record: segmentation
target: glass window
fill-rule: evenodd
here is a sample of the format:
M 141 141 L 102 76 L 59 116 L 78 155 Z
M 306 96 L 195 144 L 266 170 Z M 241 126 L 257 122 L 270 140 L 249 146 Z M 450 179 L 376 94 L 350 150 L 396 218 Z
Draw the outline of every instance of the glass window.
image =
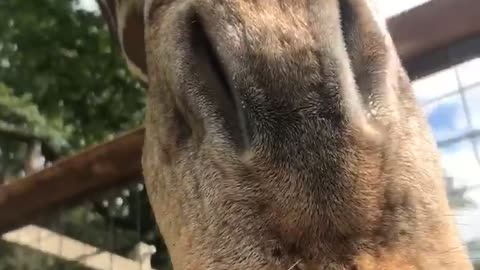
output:
M 480 85 L 479 85 L 465 91 L 465 93 L 466 101 L 470 115 L 472 121 L 472 125 L 474 129 L 480 129 Z
M 417 98 L 420 103 L 425 103 L 435 98 L 440 97 L 453 92 L 458 91 L 459 87 L 456 75 L 454 69 L 450 68 L 433 74 L 415 81 L 412 84 L 415 94 Z
M 453 138 L 462 135 L 469 130 L 463 105 L 461 98 L 459 94 L 455 94 L 455 95 L 443 98 L 433 102 L 423 107 L 424 111 L 437 141 L 441 141 Z
M 480 58 L 476 58 L 460 65 L 458 68 L 459 77 L 461 82 L 462 86 L 467 87 L 475 84 L 480 83 Z
M 385 0 L 376 0 L 378 6 L 383 16 L 388 17 L 393 16 L 402 12 L 410 9 L 430 1 L 428 0 L 403 0 L 399 1 Z
M 454 211 L 456 223 L 459 229 L 462 238 L 464 242 L 468 243 L 476 239 L 480 239 L 480 190 L 476 188 L 480 183 L 480 166 L 475 156 L 473 149 L 473 145 L 471 141 L 467 139 L 463 141 L 440 149 L 442 154 L 442 162 L 445 172 L 447 187 L 450 203 Z
M 464 243 L 468 246 L 480 240 L 480 209 L 477 207 L 473 208 L 457 209 L 454 212 L 456 224 L 460 234 L 460 236 Z M 469 249 L 470 257 L 477 259 L 480 251 L 477 247 L 476 249 Z
M 442 164 L 447 175 L 454 178 L 453 187 L 458 188 L 468 186 L 475 186 L 480 184 L 480 165 L 476 158 L 473 144 L 470 139 L 466 139 L 461 142 L 445 146 L 440 148 Z

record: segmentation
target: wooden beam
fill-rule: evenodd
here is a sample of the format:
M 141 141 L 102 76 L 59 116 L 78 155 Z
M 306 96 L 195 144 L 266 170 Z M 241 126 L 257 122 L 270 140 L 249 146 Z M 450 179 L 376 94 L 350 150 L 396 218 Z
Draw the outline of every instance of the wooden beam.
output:
M 148 258 L 138 262 L 97 248 L 88 244 L 79 241 L 38 226 L 29 225 L 4 234 L 1 238 L 5 241 L 27 247 L 46 254 L 68 261 L 75 262 L 81 265 L 92 269 L 99 270 L 121 269 L 124 270 L 154 270 L 150 266 L 150 261 Z
M 480 35 L 480 1 L 476 0 L 433 0 L 424 4 L 393 17 L 388 20 L 388 27 L 392 34 L 393 39 L 401 58 L 407 61 L 424 54 L 449 45 L 470 37 Z
M 404 66 L 408 72 L 412 80 L 416 80 L 433 73 L 441 71 L 469 60 L 480 56 L 480 36 L 477 36 L 460 41 L 447 47 L 441 48 L 420 56 L 416 57 L 409 61 L 404 61 Z
M 142 179 L 141 158 L 144 130 L 140 128 L 109 142 L 91 148 L 71 157 L 59 161 L 52 166 L 41 171 L 5 185 L 0 186 L 0 234 L 28 223 L 34 219 L 59 206 L 73 203 L 99 192 L 104 191 L 125 182 Z
M 44 170 L 8 185 L 0 187 L 0 234 L 7 231 L 29 223 L 35 218 L 61 205 L 69 204 L 97 192 L 105 190 L 124 182 L 137 180 L 141 178 L 141 155 L 144 130 L 139 129 L 105 144 L 94 147 L 68 159 L 63 160 Z M 474 37 L 480 35 L 480 0 L 433 0 L 428 3 L 392 18 L 387 22 L 401 57 L 405 63 L 412 63 L 417 59 L 441 49 Z M 423 74 L 427 74 L 432 68 L 431 64 L 423 68 Z
M 480 1 L 476 0 L 433 0 L 429 2 L 393 17 L 388 20 L 388 27 L 390 31 L 398 52 L 411 77 L 416 78 L 427 75 L 439 70 L 439 68 L 446 68 L 459 63 L 469 57 L 480 54 L 480 48 L 477 46 L 465 46 L 465 43 L 480 37 Z M 455 48 L 455 56 L 452 55 L 452 48 Z

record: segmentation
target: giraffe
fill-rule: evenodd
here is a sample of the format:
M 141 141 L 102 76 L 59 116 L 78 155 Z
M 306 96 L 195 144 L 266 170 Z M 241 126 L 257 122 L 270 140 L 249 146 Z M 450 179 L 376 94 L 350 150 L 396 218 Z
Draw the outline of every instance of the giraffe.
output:
M 174 269 L 226 269 L 433 270 L 467 270 L 472 268 L 458 234 L 448 203 L 436 146 L 425 118 L 415 100 L 409 79 L 400 61 L 385 23 L 371 0 L 99 0 L 101 9 L 132 73 L 148 85 L 145 142 L 142 161 L 146 187 L 158 227 L 168 248 Z

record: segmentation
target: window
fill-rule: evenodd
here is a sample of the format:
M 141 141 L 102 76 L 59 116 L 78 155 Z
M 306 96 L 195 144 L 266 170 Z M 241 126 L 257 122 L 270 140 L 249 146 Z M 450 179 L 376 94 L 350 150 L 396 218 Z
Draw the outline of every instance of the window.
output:
M 458 67 L 459 78 L 461 83 L 463 87 L 469 87 L 475 84 L 480 84 L 480 58 L 476 58 L 476 59 L 471 60 L 463 64 Z
M 455 220 L 462 238 L 469 250 L 470 257 L 474 260 L 478 259 L 478 244 L 480 239 L 480 101 L 480 57 L 452 68 L 437 73 L 412 83 L 418 101 L 422 106 L 441 152 L 441 162 L 444 170 L 447 189 L 450 203 L 454 211 Z
M 392 16 L 396 15 L 402 12 L 430 1 L 428 0 L 403 0 L 399 1 L 387 0 L 376 0 L 378 6 L 383 16 L 389 17 Z
M 436 140 L 440 142 L 451 139 L 455 137 L 458 137 L 464 134 L 468 131 L 468 126 L 467 119 L 463 103 L 460 94 L 456 94 L 454 95 L 431 101 L 423 107 L 425 114 L 434 134 Z

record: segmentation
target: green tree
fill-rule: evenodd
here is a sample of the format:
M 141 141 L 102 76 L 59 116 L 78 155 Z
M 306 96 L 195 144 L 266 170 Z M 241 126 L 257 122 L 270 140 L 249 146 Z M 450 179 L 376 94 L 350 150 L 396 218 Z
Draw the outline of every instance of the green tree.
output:
M 10 179 L 16 179 L 25 172 L 36 145 L 41 144 L 42 155 L 48 161 L 53 161 L 60 157 L 73 154 L 89 145 L 110 139 L 113 135 L 140 125 L 144 115 L 144 97 L 141 84 L 131 76 L 112 41 L 103 19 L 99 14 L 75 8 L 79 1 L 71 0 L 1 0 L 0 5 L 0 119 L 0 183 Z M 68 235 L 124 255 L 140 240 L 157 244 L 158 267 L 168 263 L 168 256 L 162 240 L 157 233 L 145 191 L 130 187 L 128 194 L 123 191 L 113 197 L 122 204 L 103 204 L 103 200 L 86 204 L 66 212 L 62 216 L 62 230 Z M 107 241 L 100 237 L 110 225 L 123 236 L 116 239 L 116 245 L 111 247 L 111 239 Z M 0 265 L 4 259 L 0 253 Z M 138 219 L 143 221 L 140 227 Z M 45 224 L 54 228 L 53 224 Z M 87 220 L 89 226 L 84 226 Z

